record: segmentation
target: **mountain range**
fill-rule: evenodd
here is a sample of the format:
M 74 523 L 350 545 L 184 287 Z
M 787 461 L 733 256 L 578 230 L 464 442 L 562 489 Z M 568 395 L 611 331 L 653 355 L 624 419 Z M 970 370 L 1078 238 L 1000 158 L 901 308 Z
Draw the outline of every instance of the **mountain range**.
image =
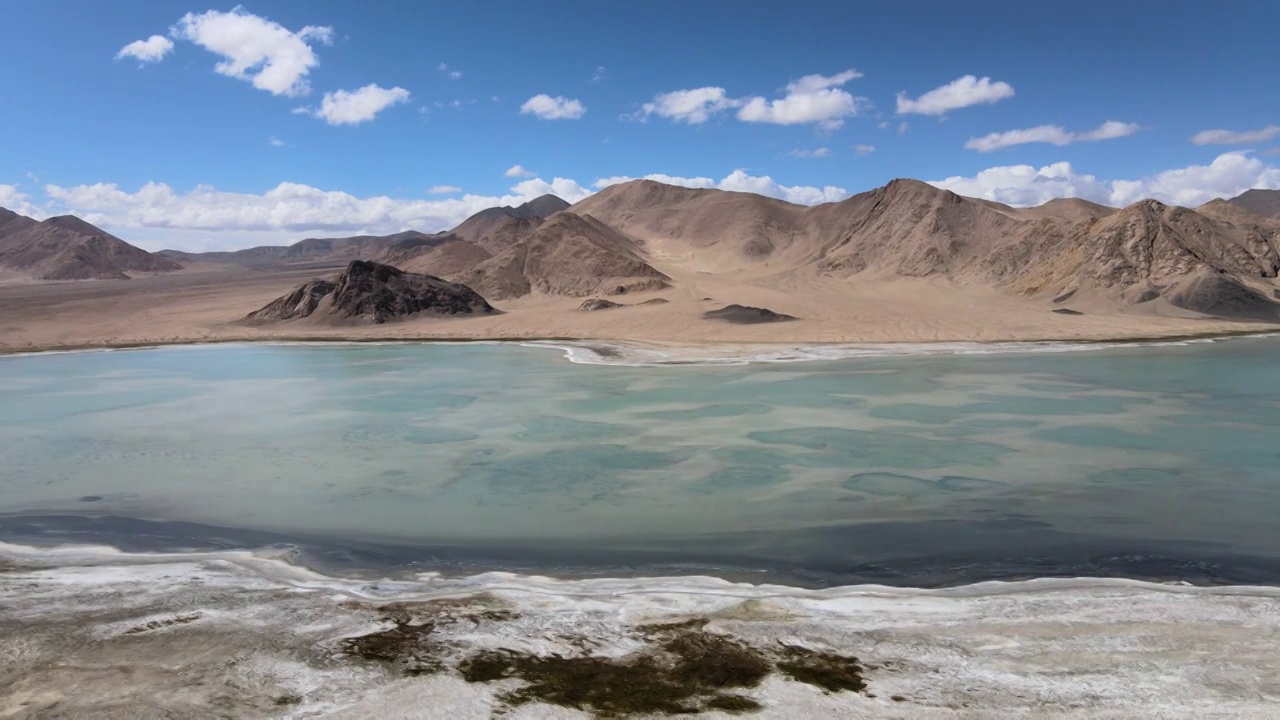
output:
M 147 253 L 73 217 L 36 221 L 5 211 L 0 216 L 0 264 L 41 279 L 122 278 L 130 273 L 174 271 L 180 264 L 209 262 L 264 267 L 304 262 L 343 265 L 353 260 L 369 260 L 466 286 L 495 302 L 531 296 L 587 297 L 660 291 L 694 277 L 724 277 L 740 283 L 784 287 L 829 280 L 862 284 L 894 278 L 939 278 L 959 288 L 990 288 L 1072 309 L 1171 310 L 1229 318 L 1272 321 L 1280 318 L 1276 278 L 1280 270 L 1280 191 L 1252 190 L 1230 201 L 1216 200 L 1194 210 L 1146 200 L 1118 209 L 1076 199 L 1055 200 L 1031 209 L 960 196 L 914 180 L 898 180 L 839 202 L 807 207 L 748 193 L 686 188 L 641 179 L 608 187 L 572 206 L 551 194 L 515 207 L 488 208 L 448 232 L 304 240 L 289 246 L 255 248 L 229 253 Z
M 182 266 L 170 258 L 142 250 L 74 216 L 57 216 L 40 222 L 0 207 L 0 267 L 21 276 L 39 280 L 76 280 L 129 279 L 131 273 L 157 273 L 178 270 Z

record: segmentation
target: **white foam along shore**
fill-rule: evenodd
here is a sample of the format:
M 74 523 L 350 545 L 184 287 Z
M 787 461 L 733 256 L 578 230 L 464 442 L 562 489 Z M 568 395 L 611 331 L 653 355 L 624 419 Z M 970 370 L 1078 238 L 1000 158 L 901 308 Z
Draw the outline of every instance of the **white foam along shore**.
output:
M 570 363 L 634 367 L 693 366 L 737 366 L 761 363 L 781 363 L 928 356 L 1004 355 L 1057 353 L 1213 344 L 1232 340 L 1280 337 L 1280 333 L 1266 332 L 1202 337 L 1111 341 L 946 342 L 918 343 L 758 343 L 656 344 L 625 341 L 513 340 L 461 340 L 409 339 L 358 340 L 317 339 L 207 342 L 54 349 L 0 354 L 0 359 L 64 354 L 202 349 L 213 347 L 274 346 L 341 347 L 423 345 L 468 346 L 515 346 L 559 351 Z
M 164 704 L 171 675 L 150 673 L 153 666 L 180 667 L 184 677 L 207 676 L 244 692 L 242 716 L 254 716 L 253 702 L 278 696 L 300 697 L 296 712 L 355 717 L 487 717 L 510 684 L 467 684 L 454 671 L 410 681 L 381 666 L 335 660 L 342 639 L 384 629 L 387 602 L 402 607 L 446 599 L 470 600 L 512 611 L 510 621 L 439 630 L 458 656 L 490 648 L 532 653 L 624 657 L 642 647 L 635 630 L 644 624 L 708 618 L 708 630 L 760 648 L 791 644 L 855 656 L 868 666 L 866 694 L 827 692 L 775 675 L 747 694 L 765 706 L 765 717 L 854 716 L 880 717 L 1127 716 L 1167 713 L 1263 718 L 1280 698 L 1274 664 L 1280 650 L 1280 587 L 1197 587 L 1115 579 L 1042 579 L 924 590 L 866 585 L 818 590 L 736 583 L 709 577 L 559 579 L 498 573 L 452 578 L 427 573 L 410 579 L 369 581 L 331 577 L 291 563 L 286 550 L 132 553 L 101 546 L 32 547 L 0 543 L 0 649 L 0 682 L 12 681 L 0 717 L 20 700 L 91 704 L 96 691 L 111 703 L 130 693 Z M 88 671 L 53 670 L 61 656 L 75 656 L 61 667 L 84 668 L 111 658 L 136 664 L 128 693 Z M 541 705 L 538 714 L 525 707 L 514 717 L 583 717 L 578 712 Z

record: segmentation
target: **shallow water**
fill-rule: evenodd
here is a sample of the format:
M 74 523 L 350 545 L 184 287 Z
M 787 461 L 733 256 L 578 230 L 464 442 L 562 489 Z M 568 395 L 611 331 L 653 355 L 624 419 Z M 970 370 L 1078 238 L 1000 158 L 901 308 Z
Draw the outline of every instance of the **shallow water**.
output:
M 157 548 L 213 543 L 253 545 L 267 532 L 275 542 L 367 549 L 358 562 L 447 567 L 449 562 L 574 574 L 684 567 L 710 574 L 773 572 L 801 584 L 828 585 L 862 581 L 933 585 L 1036 575 L 1119 575 L 1224 582 L 1280 581 L 1280 452 L 1275 427 L 1280 426 L 1280 338 L 1052 352 L 860 357 L 781 364 L 577 365 L 544 348 L 507 345 L 236 345 L 0 358 L 0 514 L 0 535 L 137 545 L 142 534 Z M 84 515 L 194 523 L 186 526 L 76 520 Z

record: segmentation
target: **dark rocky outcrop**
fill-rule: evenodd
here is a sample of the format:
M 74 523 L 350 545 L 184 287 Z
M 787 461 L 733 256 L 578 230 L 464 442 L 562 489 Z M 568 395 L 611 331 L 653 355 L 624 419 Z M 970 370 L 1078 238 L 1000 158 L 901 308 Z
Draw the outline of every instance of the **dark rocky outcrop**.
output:
M 597 298 L 593 298 L 585 301 L 579 306 L 579 310 L 586 311 L 594 311 L 605 310 L 621 307 L 624 305 L 607 300 Z
M 763 308 L 731 304 L 721 309 L 705 312 L 703 318 L 739 324 L 753 324 L 789 321 L 799 319 L 794 316 L 779 313 Z
M 446 281 L 430 275 L 408 273 L 389 265 L 359 260 L 350 262 L 346 271 L 333 281 L 320 279 L 310 281 L 248 316 L 251 321 L 282 321 L 306 318 L 353 322 L 383 323 L 422 313 L 445 315 L 489 314 L 497 312 L 484 298 L 467 286 Z

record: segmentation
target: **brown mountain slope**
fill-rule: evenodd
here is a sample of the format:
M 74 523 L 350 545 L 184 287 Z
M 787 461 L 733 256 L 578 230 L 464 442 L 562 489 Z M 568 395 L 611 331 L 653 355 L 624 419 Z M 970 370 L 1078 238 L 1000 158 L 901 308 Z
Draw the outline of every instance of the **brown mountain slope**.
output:
M 1144 306 L 1143 312 L 1168 308 L 1228 316 L 1245 302 L 1212 302 L 1213 293 L 1258 292 L 1266 302 L 1237 316 L 1254 318 L 1273 315 L 1270 299 L 1280 262 L 1280 234 L 1268 223 L 1235 222 L 1147 200 L 1119 210 L 1075 199 L 1053 201 L 1037 208 L 1020 209 L 965 197 L 914 180 L 896 180 L 883 187 L 836 202 L 807 208 L 748 194 L 671 187 L 643 180 L 614 186 L 574 206 L 572 211 L 595 214 L 638 240 L 638 250 L 662 270 L 679 278 L 709 273 L 803 288 L 805 273 L 863 283 L 892 278 L 942 278 L 961 287 L 992 287 L 1012 294 L 1051 298 L 1077 293 L 1076 299 L 1115 309 L 1134 307 L 1167 294 L 1167 301 Z M 1210 275 L 1222 275 L 1232 282 L 1204 281 Z
M 1253 213 L 1265 217 L 1280 218 L 1280 190 L 1251 189 L 1228 201 Z
M 128 279 L 130 272 L 143 273 L 167 272 L 180 269 L 181 265 L 173 259 L 142 250 L 76 217 L 64 215 L 39 222 L 0 208 L 0 266 L 37 279 L 49 280 Z
M 668 277 L 643 259 L 634 241 L 594 218 L 567 211 L 555 214 L 532 233 L 466 272 L 453 275 L 455 281 L 468 284 L 487 296 L 497 299 L 517 297 L 533 292 L 578 297 L 599 293 L 612 294 L 663 287 Z
M 464 240 L 479 242 L 495 232 L 510 219 L 517 219 L 534 221 L 546 218 L 569 207 L 569 203 L 554 195 L 547 194 L 534 199 L 515 207 L 508 206 L 489 208 L 473 215 L 454 228 L 451 232 Z
M 801 220 L 806 211 L 805 207 L 754 194 L 672 186 L 648 180 L 636 180 L 608 187 L 574 205 L 571 212 L 593 217 L 615 229 L 643 242 L 646 250 L 658 261 L 666 259 L 684 264 L 695 270 L 720 271 L 748 266 L 786 250 L 803 227 Z

